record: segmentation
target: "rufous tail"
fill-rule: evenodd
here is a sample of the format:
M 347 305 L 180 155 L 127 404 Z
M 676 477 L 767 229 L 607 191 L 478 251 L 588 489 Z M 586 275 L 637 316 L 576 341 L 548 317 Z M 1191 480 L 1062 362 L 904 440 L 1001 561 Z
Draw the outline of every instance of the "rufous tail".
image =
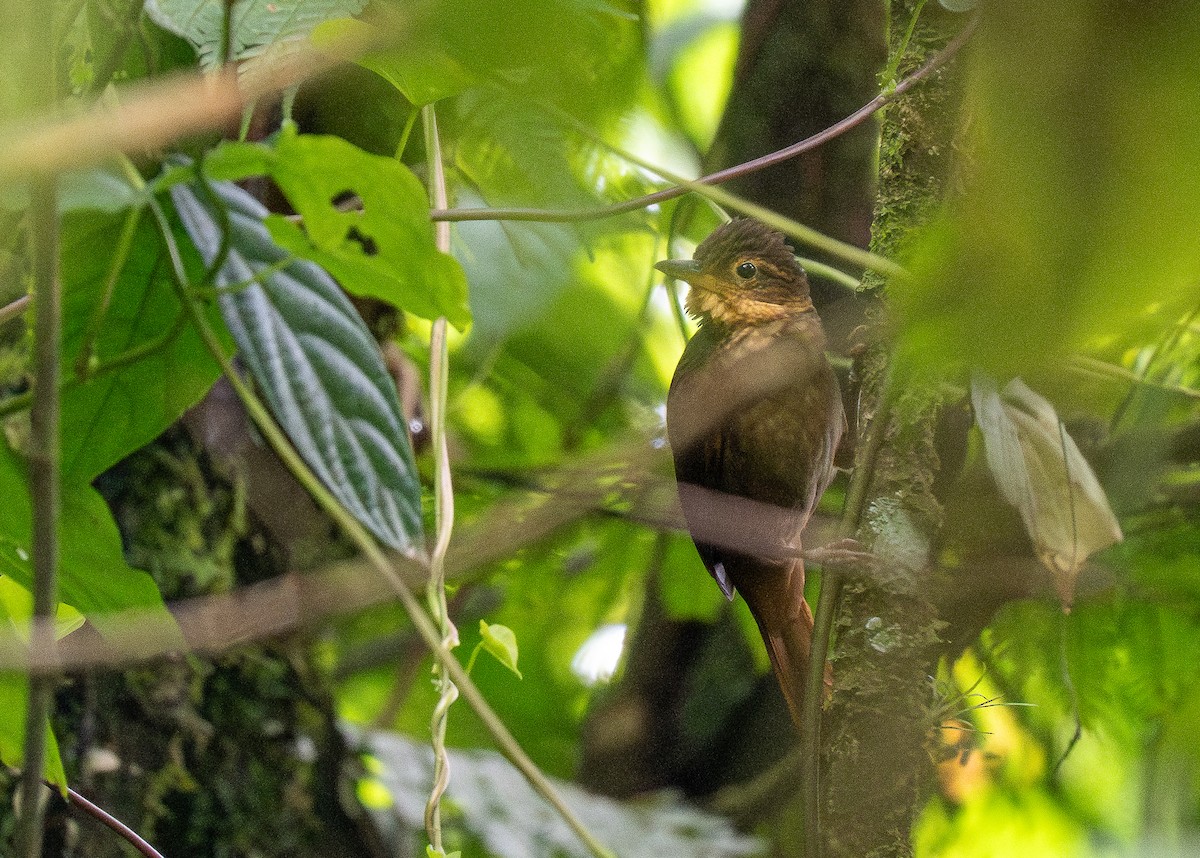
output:
M 796 728 L 801 729 L 806 682 L 814 625 L 813 615 L 804 598 L 804 563 L 798 559 L 790 562 L 755 561 L 752 568 L 740 569 L 736 585 L 756 620 L 775 674 Z M 830 675 L 826 667 L 825 685 L 830 684 Z

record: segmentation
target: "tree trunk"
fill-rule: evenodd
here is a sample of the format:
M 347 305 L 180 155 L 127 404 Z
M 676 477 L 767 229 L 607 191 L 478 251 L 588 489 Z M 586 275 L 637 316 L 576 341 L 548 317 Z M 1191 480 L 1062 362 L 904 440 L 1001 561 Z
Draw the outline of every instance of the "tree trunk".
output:
M 879 558 L 871 574 L 852 577 L 844 587 L 835 627 L 833 703 L 824 720 L 821 839 L 827 856 L 886 856 L 911 854 L 910 830 L 928 794 L 934 768 L 926 744 L 937 722 L 931 676 L 935 673 L 943 624 L 934 603 L 932 546 L 942 521 L 942 509 L 933 489 L 941 464 L 935 438 L 941 403 L 937 392 L 889 367 L 886 347 L 876 346 L 863 357 L 858 467 L 871 469 L 858 536 Z M 881 133 L 879 193 L 872 233 L 872 250 L 894 259 L 899 242 L 939 204 L 948 177 L 958 114 L 961 61 L 946 68 L 884 111 Z M 928 3 L 900 65 L 898 78 L 915 69 L 966 23 L 965 16 L 949 15 Z M 895 54 L 911 19 L 913 3 L 893 2 L 890 11 L 890 50 Z M 863 438 L 877 432 L 879 442 L 874 462 Z

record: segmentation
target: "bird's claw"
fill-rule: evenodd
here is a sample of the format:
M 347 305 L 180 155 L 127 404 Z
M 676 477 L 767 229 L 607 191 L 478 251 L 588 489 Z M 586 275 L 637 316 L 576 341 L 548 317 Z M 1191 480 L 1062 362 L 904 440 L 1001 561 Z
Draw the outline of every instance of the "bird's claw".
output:
M 836 566 L 851 567 L 869 565 L 874 562 L 875 556 L 864 548 L 858 541 L 852 538 L 844 538 L 830 544 L 812 549 L 807 549 L 802 552 L 804 560 L 823 567 Z

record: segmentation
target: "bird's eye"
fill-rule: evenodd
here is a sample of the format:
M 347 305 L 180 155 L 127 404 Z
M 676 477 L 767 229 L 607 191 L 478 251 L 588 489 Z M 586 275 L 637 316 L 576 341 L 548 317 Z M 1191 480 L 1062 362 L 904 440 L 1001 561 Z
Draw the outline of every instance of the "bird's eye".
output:
M 736 267 L 735 272 L 740 278 L 748 280 L 755 276 L 757 270 L 755 264 L 748 261 L 740 264 Z

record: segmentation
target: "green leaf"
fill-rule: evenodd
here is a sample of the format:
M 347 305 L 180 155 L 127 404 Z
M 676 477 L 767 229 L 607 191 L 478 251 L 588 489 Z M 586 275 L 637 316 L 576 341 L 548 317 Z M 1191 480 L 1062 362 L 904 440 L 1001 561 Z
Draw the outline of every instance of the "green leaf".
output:
M 304 229 L 280 216 L 270 216 L 265 222 L 275 242 L 295 255 L 317 262 L 353 294 L 377 298 L 426 319 L 444 316 L 461 331 L 470 321 L 466 279 L 456 260 L 437 250 L 425 192 L 419 180 L 402 164 L 391 158 L 370 154 L 334 136 L 298 135 L 289 125 L 276 139 L 274 148 L 257 147 L 262 154 L 264 171 L 277 183 L 303 221 Z M 255 160 L 242 146 L 222 155 L 227 146 L 217 152 L 214 175 L 227 178 L 242 177 Z M 352 191 L 362 200 L 362 211 L 340 211 L 333 203 Z
M 85 382 L 66 386 L 62 396 L 62 464 L 64 482 L 87 482 L 157 436 L 204 396 L 219 375 L 219 367 L 208 353 L 193 326 L 187 322 L 163 265 L 158 235 L 150 219 L 143 217 L 135 232 L 127 262 L 116 281 L 96 339 L 94 354 L 103 363 L 160 344 L 158 348 L 120 369 L 96 374 Z M 89 335 L 92 320 L 100 303 L 123 218 L 94 211 L 80 211 L 64 215 L 62 229 L 64 363 L 72 367 Z
M 451 57 L 428 46 L 427 42 L 413 39 L 408 41 L 399 48 L 380 53 L 368 54 L 358 59 L 357 63 L 381 76 L 395 87 L 412 105 L 423 106 L 460 93 L 474 84 L 477 78 Z M 313 30 L 312 41 L 317 48 L 351 37 L 380 41 L 378 30 L 370 24 L 351 18 L 326 21 Z
M 518 658 L 518 647 L 515 633 L 509 627 L 498 624 L 488 624 L 485 620 L 480 620 L 480 630 L 484 648 L 506 667 L 519 677 L 523 678 L 517 666 Z
M 423 553 L 420 487 L 394 382 L 384 366 L 378 346 L 340 288 L 315 264 L 289 258 L 271 239 L 261 223 L 268 212 L 241 188 L 220 182 L 211 187 L 228 217 L 228 251 L 216 276 L 221 310 L 245 363 L 275 415 L 303 459 L 342 504 L 388 546 L 411 555 Z M 188 186 L 178 185 L 170 190 L 176 206 L 201 255 L 211 265 L 222 248 L 221 220 L 210 201 Z
M 5 673 L 0 675 L 0 712 L 5 712 L 5 717 L 0 718 L 0 762 L 20 769 L 24 761 L 24 737 L 26 718 L 28 684 L 24 676 Z M 46 752 L 44 777 L 65 792 L 67 787 L 67 780 L 56 739 L 48 724 L 46 734 Z
M 142 193 L 132 185 L 126 178 L 107 168 L 97 168 L 88 170 L 68 172 L 61 177 L 59 187 L 59 206 L 62 211 L 81 209 L 94 209 L 112 213 L 121 211 L 141 201 Z
M 0 762 L 20 769 L 24 760 L 24 735 L 28 686 L 26 677 L 10 673 L 0 674 L 0 711 L 7 713 L 0 721 Z M 30 620 L 32 616 L 32 594 L 8 575 L 0 575 L 0 615 L 28 642 Z M 67 780 L 55 736 L 47 724 L 46 739 L 45 778 L 65 791 Z M 86 618 L 70 606 L 60 603 L 57 610 L 55 636 L 60 639 L 81 626 Z
M 142 612 L 160 623 L 167 636 L 179 637 L 174 620 L 166 609 L 159 591 L 148 574 L 132 568 L 125 562 L 119 533 L 109 510 L 102 497 L 89 484 L 64 484 L 59 526 L 60 554 L 58 590 L 60 601 L 80 611 L 106 636 L 119 639 L 129 624 L 116 616 L 127 611 Z M 32 589 L 32 505 L 23 462 L 7 444 L 0 443 L 0 497 L 4 498 L 4 515 L 0 517 L 0 571 L 27 589 Z
M 273 160 L 272 150 L 262 145 L 253 143 L 224 141 L 212 151 L 206 154 L 203 166 L 204 175 L 217 180 L 238 181 L 249 177 L 269 175 Z M 189 181 L 194 177 L 192 168 L 175 167 L 189 174 Z
M 33 599 L 30 591 L 8 576 L 0 575 L 0 615 L 5 615 L 12 621 L 23 638 L 28 642 L 28 624 L 33 615 Z M 60 602 L 56 608 L 55 629 L 56 639 L 61 639 L 83 625 L 86 620 L 85 616 L 72 606 Z
M 357 14 L 366 5 L 365 0 L 273 0 L 269 3 L 258 0 L 235 0 L 230 6 L 234 59 L 242 60 L 259 55 L 272 46 L 304 37 L 316 26 L 326 20 Z M 199 55 L 201 66 L 207 70 L 215 68 L 222 59 L 221 45 L 226 4 L 220 0 L 147 0 L 145 10 L 156 24 L 190 42 Z

